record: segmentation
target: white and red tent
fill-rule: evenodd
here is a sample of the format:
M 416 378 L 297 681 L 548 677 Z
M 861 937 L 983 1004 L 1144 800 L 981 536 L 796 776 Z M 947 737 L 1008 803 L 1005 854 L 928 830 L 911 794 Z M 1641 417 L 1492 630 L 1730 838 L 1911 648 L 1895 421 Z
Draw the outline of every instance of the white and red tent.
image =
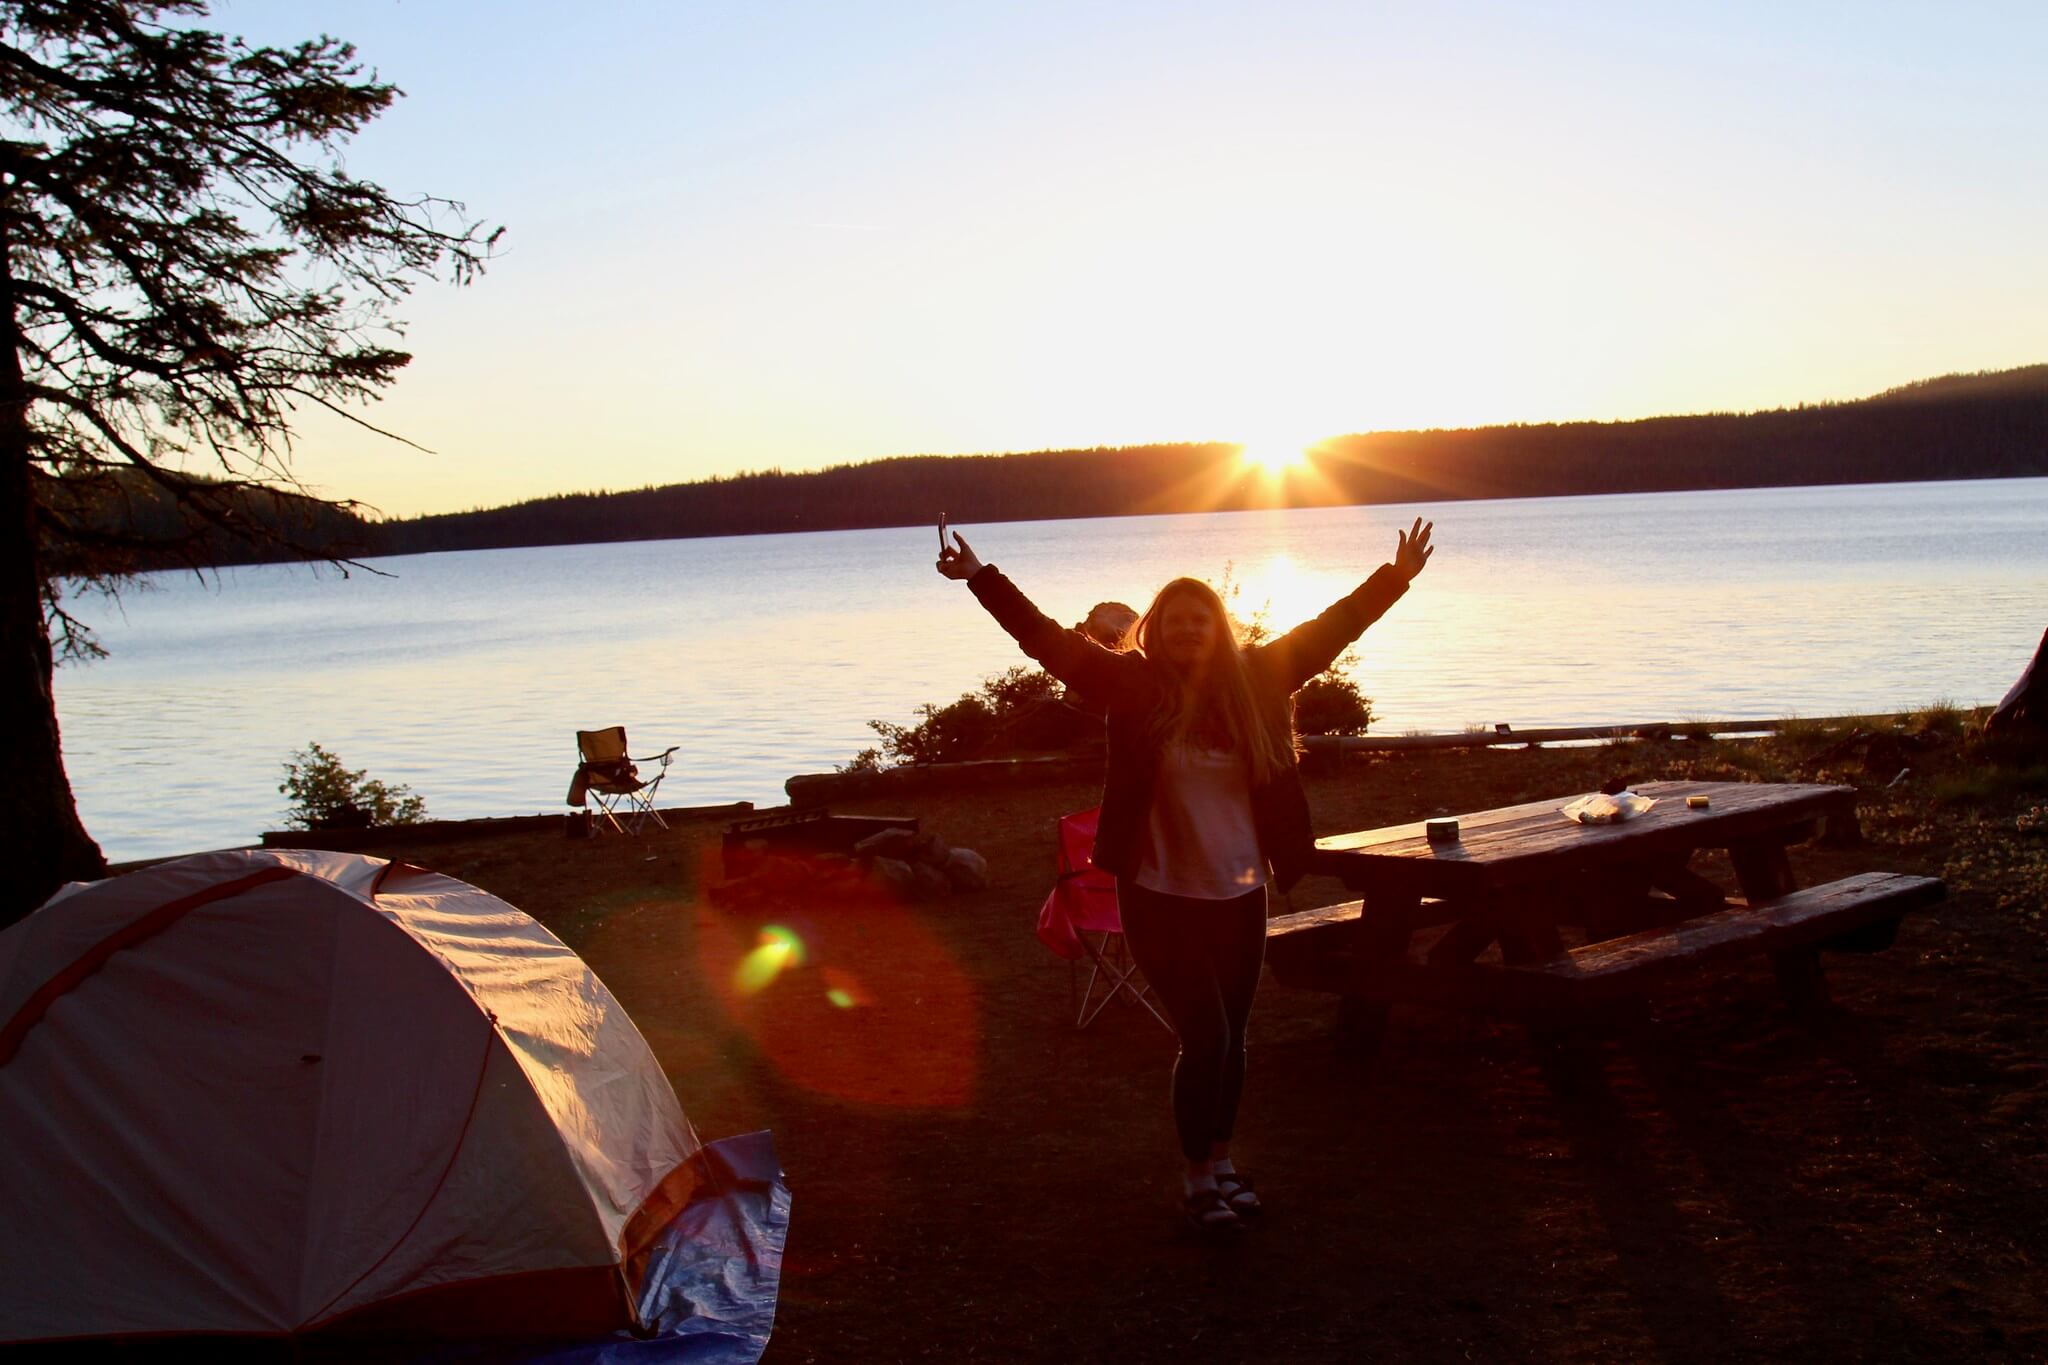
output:
M 289 1335 L 339 1327 L 462 1335 L 584 1336 L 632 1325 L 642 1254 L 705 1176 L 697 1141 L 666 1078 L 631 1019 L 581 959 L 531 918 L 493 896 L 449 877 L 354 855 L 269 850 L 201 855 L 66 890 L 0 935 L 0 1341 L 163 1333 Z

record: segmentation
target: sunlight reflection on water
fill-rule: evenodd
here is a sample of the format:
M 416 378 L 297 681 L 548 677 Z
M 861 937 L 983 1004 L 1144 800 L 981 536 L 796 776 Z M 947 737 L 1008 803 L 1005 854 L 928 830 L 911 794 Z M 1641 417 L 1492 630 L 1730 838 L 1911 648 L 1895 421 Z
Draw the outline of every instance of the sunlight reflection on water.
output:
M 379 562 L 390 577 L 283 565 L 225 571 L 217 583 L 159 574 L 113 609 L 90 598 L 80 604 L 113 656 L 58 673 L 66 756 L 87 825 L 116 860 L 244 842 L 278 821 L 283 758 L 313 739 L 384 781 L 412 785 L 440 817 L 558 811 L 574 765 L 573 730 L 623 722 L 638 754 L 682 744 L 663 802 L 779 801 L 790 773 L 827 770 L 874 740 L 867 719 L 909 720 L 919 702 L 948 700 L 1022 657 L 961 588 L 935 576 L 930 528 L 900 529 L 430 555 Z M 2048 619 L 2048 480 L 1716 492 L 966 526 L 980 556 L 1001 566 L 1057 620 L 1076 622 L 1095 601 L 1118 597 L 1141 609 L 1163 581 L 1182 573 L 1239 583 L 1238 607 L 1283 629 L 1319 611 L 1393 553 L 1396 532 L 1418 514 L 1436 518 L 1439 552 L 1412 592 L 1363 638 L 1357 677 L 1379 713 L 1376 731 L 1840 713 L 1995 700 L 2023 667 Z

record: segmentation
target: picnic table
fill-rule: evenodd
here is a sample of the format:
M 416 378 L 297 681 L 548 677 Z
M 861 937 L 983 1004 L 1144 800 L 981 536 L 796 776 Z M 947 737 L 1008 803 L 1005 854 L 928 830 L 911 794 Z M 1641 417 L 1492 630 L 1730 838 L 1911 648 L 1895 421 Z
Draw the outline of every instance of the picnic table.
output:
M 1632 999 L 1675 973 L 1747 953 L 1768 953 L 1787 1002 L 1807 1008 L 1827 1001 L 1821 950 L 1876 951 L 1890 945 L 1903 914 L 1940 901 L 1945 889 L 1937 879 L 1871 871 L 1803 890 L 1797 886 L 1786 848 L 1825 830 L 1833 842 L 1856 840 L 1855 789 L 1833 785 L 1664 781 L 1634 788 L 1654 806 L 1617 824 L 1581 825 L 1560 813 L 1568 797 L 1460 815 L 1455 841 L 1431 842 L 1423 822 L 1331 835 L 1318 841 L 1313 871 L 1341 878 L 1362 899 L 1270 920 L 1267 958 L 1279 982 L 1346 996 L 1352 1022 L 1374 1037 L 1388 1003 L 1406 1001 L 1534 1016 L 1578 1011 Z M 1701 850 L 1725 850 L 1741 894 L 1735 897 L 1691 865 Z

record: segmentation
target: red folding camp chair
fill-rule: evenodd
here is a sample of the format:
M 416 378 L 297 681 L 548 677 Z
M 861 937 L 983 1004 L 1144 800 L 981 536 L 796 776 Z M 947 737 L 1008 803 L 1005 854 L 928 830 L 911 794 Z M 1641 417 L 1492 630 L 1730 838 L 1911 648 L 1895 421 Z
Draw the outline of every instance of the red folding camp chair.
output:
M 1171 1031 L 1171 1025 L 1150 998 L 1150 989 L 1130 957 L 1122 932 L 1114 877 L 1095 867 L 1090 860 L 1099 814 L 1099 808 L 1061 817 L 1058 823 L 1058 876 L 1040 912 L 1037 935 L 1051 951 L 1070 962 L 1070 995 L 1082 960 L 1089 963 L 1086 983 L 1078 992 L 1075 1027 L 1085 1029 L 1114 998 L 1141 1005 Z

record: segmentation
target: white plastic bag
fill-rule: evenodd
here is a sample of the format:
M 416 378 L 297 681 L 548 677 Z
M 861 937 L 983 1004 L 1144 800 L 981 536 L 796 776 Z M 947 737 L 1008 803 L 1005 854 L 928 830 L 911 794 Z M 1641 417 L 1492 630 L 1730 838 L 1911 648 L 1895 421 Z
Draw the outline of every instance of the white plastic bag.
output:
M 1579 824 L 1598 825 L 1615 823 L 1646 812 L 1656 804 L 1655 800 L 1625 790 L 1616 794 L 1597 793 L 1580 798 L 1561 808 L 1561 812 L 1567 819 Z

